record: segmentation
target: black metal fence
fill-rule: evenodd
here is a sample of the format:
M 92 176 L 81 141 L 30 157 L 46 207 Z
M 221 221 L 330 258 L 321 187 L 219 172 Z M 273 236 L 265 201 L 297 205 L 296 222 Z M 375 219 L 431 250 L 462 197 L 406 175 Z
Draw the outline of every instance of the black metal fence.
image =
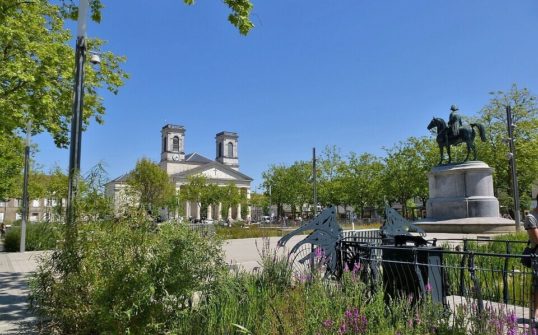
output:
M 450 240 L 430 240 L 426 246 L 406 245 L 399 245 L 383 243 L 380 237 L 352 234 L 343 238 L 340 245 L 342 271 L 350 271 L 361 268 L 361 276 L 366 281 L 383 285 L 387 299 L 404 296 L 416 299 L 427 294 L 431 295 L 432 300 L 439 302 L 453 310 L 464 304 L 474 306 L 479 313 L 489 310 L 503 310 L 517 316 L 519 322 L 534 324 L 534 320 L 531 315 L 534 308 L 533 291 L 533 280 L 538 274 L 536 270 L 538 263 L 535 255 L 523 256 L 521 254 L 526 242 L 518 241 L 474 239 Z M 523 257 L 532 258 L 533 268 L 524 267 L 521 263 Z

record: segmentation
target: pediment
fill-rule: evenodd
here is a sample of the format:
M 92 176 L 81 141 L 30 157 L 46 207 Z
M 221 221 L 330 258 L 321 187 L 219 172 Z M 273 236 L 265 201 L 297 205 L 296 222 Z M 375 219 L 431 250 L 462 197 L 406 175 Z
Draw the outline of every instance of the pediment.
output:
M 206 177 L 210 180 L 214 180 L 236 182 L 249 182 L 253 179 L 249 177 L 240 172 L 233 169 L 217 162 L 212 162 L 184 172 L 174 175 L 174 179 L 186 179 L 191 176 L 198 175 L 202 175 Z

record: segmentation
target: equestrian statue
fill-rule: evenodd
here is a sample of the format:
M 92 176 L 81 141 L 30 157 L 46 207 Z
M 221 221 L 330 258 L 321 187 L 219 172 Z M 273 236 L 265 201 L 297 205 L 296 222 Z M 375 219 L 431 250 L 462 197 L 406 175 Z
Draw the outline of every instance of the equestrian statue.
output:
M 482 141 L 486 141 L 485 129 L 483 125 L 479 123 L 472 123 L 468 125 L 463 124 L 461 116 L 457 113 L 458 109 L 455 105 L 452 105 L 448 124 L 441 118 L 433 118 L 426 129 L 430 130 L 436 128 L 437 137 L 436 138 L 440 151 L 440 160 L 438 164 L 439 165 L 443 164 L 444 152 L 444 148 L 446 148 L 448 155 L 448 160 L 447 164 L 451 164 L 451 152 L 450 147 L 454 145 L 458 145 L 462 143 L 466 143 L 467 149 L 467 154 L 464 162 L 469 160 L 469 155 L 472 148 L 473 154 L 473 160 L 476 160 L 476 148 L 474 142 L 476 133 L 474 128 L 477 128 Z

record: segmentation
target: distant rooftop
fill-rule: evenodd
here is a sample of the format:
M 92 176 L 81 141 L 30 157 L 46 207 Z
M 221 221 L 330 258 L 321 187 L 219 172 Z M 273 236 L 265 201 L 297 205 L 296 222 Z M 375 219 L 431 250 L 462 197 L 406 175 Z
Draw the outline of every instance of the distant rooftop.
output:
M 218 133 L 217 132 L 216 137 L 218 137 L 222 135 L 232 137 L 238 137 L 237 133 L 235 132 L 222 131 Z
M 186 129 L 181 125 L 167 124 L 161 128 L 163 129 L 167 128 L 178 129 L 184 129 L 182 130 Z

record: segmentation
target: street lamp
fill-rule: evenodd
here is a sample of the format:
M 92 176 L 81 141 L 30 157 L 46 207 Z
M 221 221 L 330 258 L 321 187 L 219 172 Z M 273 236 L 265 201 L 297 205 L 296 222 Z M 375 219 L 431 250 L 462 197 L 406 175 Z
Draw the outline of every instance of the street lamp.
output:
M 508 133 L 509 138 L 508 139 L 509 149 L 510 151 L 507 156 L 508 158 L 510 167 L 512 184 L 512 192 L 514 203 L 514 217 L 516 225 L 516 230 L 519 231 L 520 229 L 520 208 L 519 193 L 517 176 L 516 157 L 516 153 L 514 143 L 514 136 L 513 132 L 515 125 L 513 122 L 511 106 L 506 106 L 507 123 Z
M 26 226 L 28 218 L 29 212 L 29 199 L 28 190 L 29 168 L 29 158 L 30 152 L 31 136 L 32 122 L 30 119 L 27 123 L 26 134 L 25 152 L 24 165 L 23 180 L 22 213 L 21 224 L 20 247 L 20 252 L 25 252 L 26 232 Z
M 78 181 L 80 169 L 81 139 L 83 114 L 84 76 L 84 65 L 86 57 L 86 36 L 88 5 L 88 0 L 80 0 L 78 15 L 78 23 L 76 45 L 75 62 L 74 98 L 72 119 L 71 126 L 70 153 L 69 158 L 69 177 L 67 201 L 67 219 L 66 217 L 67 230 L 66 243 L 74 243 L 75 235 L 76 204 L 75 204 L 78 191 Z

